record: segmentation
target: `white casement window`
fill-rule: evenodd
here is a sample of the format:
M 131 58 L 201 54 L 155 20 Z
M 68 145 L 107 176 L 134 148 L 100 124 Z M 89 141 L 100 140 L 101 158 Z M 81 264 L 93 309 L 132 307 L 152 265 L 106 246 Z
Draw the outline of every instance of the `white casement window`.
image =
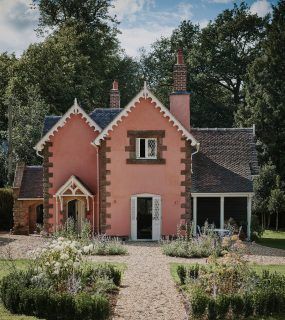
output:
M 136 138 L 136 158 L 139 159 L 157 159 L 157 139 L 155 138 Z

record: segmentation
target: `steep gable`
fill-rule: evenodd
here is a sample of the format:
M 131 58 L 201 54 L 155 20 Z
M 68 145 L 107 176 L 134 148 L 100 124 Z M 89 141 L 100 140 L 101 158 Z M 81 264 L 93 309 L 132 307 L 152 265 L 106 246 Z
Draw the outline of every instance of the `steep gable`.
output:
M 142 99 L 148 99 L 151 101 L 154 108 L 158 108 L 160 112 L 162 117 L 167 118 L 170 123 L 177 129 L 177 131 L 181 133 L 182 137 L 186 137 L 186 140 L 190 140 L 192 146 L 197 146 L 198 142 L 190 132 L 183 127 L 183 126 L 171 113 L 150 91 L 145 85 L 144 87 L 131 101 L 104 129 L 96 138 L 93 143 L 95 145 L 100 145 L 100 142 L 106 138 L 109 134 L 115 127 L 120 125 L 120 123 L 124 121 L 124 118 L 128 116 Z

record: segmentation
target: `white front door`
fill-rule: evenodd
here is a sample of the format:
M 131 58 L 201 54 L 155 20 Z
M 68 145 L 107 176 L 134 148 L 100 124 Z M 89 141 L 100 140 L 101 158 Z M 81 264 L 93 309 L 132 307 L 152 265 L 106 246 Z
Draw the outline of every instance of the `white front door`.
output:
M 141 194 L 139 195 L 135 195 L 131 197 L 131 239 L 133 240 L 137 240 L 138 238 L 138 198 L 151 198 L 152 202 L 151 209 L 151 240 L 156 240 L 154 241 L 160 240 L 161 234 L 161 198 L 159 195 L 145 194 Z M 145 215 L 145 219 L 148 219 L 148 215 Z

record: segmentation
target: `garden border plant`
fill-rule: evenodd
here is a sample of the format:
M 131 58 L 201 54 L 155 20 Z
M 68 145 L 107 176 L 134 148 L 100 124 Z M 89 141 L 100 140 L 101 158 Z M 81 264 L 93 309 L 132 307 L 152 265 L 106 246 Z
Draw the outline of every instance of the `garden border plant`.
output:
M 52 320 L 72 320 L 79 319 L 83 320 L 100 319 L 106 319 L 110 315 L 114 298 L 118 292 L 118 288 L 121 282 L 121 271 L 115 265 L 109 264 L 94 264 L 82 261 L 82 253 L 78 242 L 60 238 L 53 241 L 43 248 L 38 250 L 35 254 L 35 258 L 26 271 L 15 270 L 11 273 L 2 279 L 0 289 L 1 298 L 5 307 L 13 313 L 29 315 Z
M 211 258 L 210 264 L 180 265 L 177 266 L 176 271 L 179 278 L 179 287 L 184 297 L 188 311 L 193 319 L 245 319 L 251 317 L 260 317 L 272 315 L 285 315 L 285 275 L 265 270 L 260 274 L 252 270 L 248 263 L 244 261 L 238 253 L 230 253 L 221 259 Z

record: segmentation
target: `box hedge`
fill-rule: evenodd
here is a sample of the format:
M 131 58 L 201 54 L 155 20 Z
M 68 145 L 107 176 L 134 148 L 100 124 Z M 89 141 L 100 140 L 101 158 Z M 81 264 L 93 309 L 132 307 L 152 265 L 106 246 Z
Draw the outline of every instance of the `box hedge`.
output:
M 105 296 L 98 294 L 94 295 L 87 293 L 79 293 L 74 295 L 66 292 L 56 292 L 46 289 L 32 287 L 30 281 L 32 275 L 28 272 L 17 272 L 4 277 L 1 282 L 0 293 L 4 305 L 10 312 L 43 318 L 49 320 L 76 320 L 107 319 L 110 313 L 110 305 L 108 300 Z

